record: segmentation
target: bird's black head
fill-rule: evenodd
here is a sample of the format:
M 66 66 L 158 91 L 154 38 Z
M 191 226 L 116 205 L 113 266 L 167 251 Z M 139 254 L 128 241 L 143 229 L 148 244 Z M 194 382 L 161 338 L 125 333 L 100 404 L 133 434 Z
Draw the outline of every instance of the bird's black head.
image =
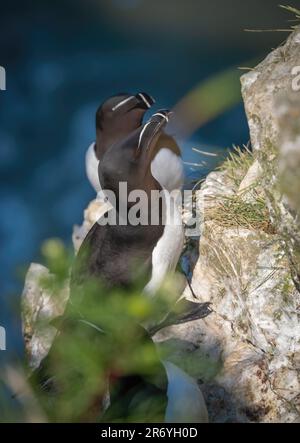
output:
M 111 146 L 105 153 L 99 165 L 99 177 L 102 189 L 112 191 L 116 196 L 117 201 L 121 198 L 119 195 L 119 184 L 126 181 L 127 187 L 127 197 L 131 191 L 140 190 L 145 191 L 149 197 L 152 190 L 160 190 L 161 188 L 159 184 L 151 174 L 151 163 L 155 154 L 156 144 L 166 124 L 168 123 L 170 112 L 166 110 L 161 110 L 151 116 L 148 122 L 136 130 L 123 140 Z
M 143 117 L 145 113 L 155 102 L 153 98 L 147 93 L 142 92 L 135 95 L 133 95 L 126 93 L 121 93 L 113 96 L 106 100 L 98 109 L 96 115 L 96 155 L 100 161 L 108 147 L 122 139 L 141 126 Z

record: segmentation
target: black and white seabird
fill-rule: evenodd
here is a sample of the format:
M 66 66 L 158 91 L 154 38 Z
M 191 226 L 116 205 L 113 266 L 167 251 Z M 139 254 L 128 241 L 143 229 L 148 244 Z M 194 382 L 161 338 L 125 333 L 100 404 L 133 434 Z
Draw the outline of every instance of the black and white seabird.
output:
M 149 279 L 144 291 L 152 296 L 159 289 L 167 274 L 175 269 L 183 247 L 184 235 L 180 209 L 175 203 L 176 195 L 172 191 L 180 191 L 183 181 L 183 168 L 179 148 L 174 139 L 164 132 L 164 128 L 168 122 L 170 113 L 162 110 L 153 114 L 148 122 L 134 131 L 126 138 L 109 146 L 105 152 L 101 151 L 98 169 L 101 188 L 107 191 L 113 191 L 117 197 L 119 190 L 119 184 L 123 182 L 127 183 L 127 194 L 136 189 L 145 191 L 151 200 L 151 190 L 164 191 L 165 205 L 173 205 L 174 211 L 166 211 L 166 219 L 157 225 L 137 226 L 117 226 L 103 227 L 96 223 L 89 232 L 78 254 L 78 262 L 85 262 L 81 259 L 87 244 L 91 258 L 82 266 L 89 266 L 92 275 L 98 275 L 107 280 L 106 272 L 113 285 L 124 284 L 132 281 L 129 269 L 133 260 L 130 259 L 130 251 L 134 251 L 134 260 L 147 265 L 149 270 Z M 126 243 L 127 258 L 124 264 L 122 246 Z M 106 249 L 106 242 L 112 252 Z M 117 273 L 112 271 L 118 269 Z
M 76 285 L 83 278 L 98 277 L 110 286 L 130 286 L 138 276 L 135 265 L 148 274 L 150 280 L 144 289 L 146 293 L 153 295 L 159 288 L 168 272 L 174 270 L 181 252 L 183 243 L 183 231 L 179 208 L 171 220 L 160 219 L 161 224 L 136 226 L 126 225 L 108 225 L 102 226 L 97 223 L 93 226 L 80 248 L 77 258 L 78 267 L 74 266 L 72 282 Z M 102 188 L 108 191 L 113 191 L 117 198 L 115 210 L 118 211 L 119 185 L 122 181 L 127 183 L 127 194 L 136 189 L 145 191 L 149 198 L 151 191 L 165 190 L 166 205 L 172 204 L 169 192 L 180 189 L 183 181 L 183 172 L 179 149 L 174 140 L 163 132 L 169 118 L 169 111 L 161 110 L 154 114 L 144 126 L 135 131 L 124 140 L 111 146 L 103 156 L 99 165 L 99 178 Z M 195 381 L 183 371 L 170 362 L 163 361 L 168 381 L 166 392 L 168 400 L 165 412 L 165 422 L 204 422 L 208 421 L 205 403 L 201 392 Z M 205 317 L 210 312 L 204 310 L 194 318 Z
M 98 166 L 99 162 L 109 146 L 127 137 L 130 133 L 138 128 L 142 126 L 142 120 L 146 111 L 151 108 L 155 101 L 150 95 L 144 92 L 140 92 L 134 95 L 127 93 L 120 93 L 110 97 L 99 107 L 96 113 L 96 141 L 92 143 L 87 149 L 85 162 L 86 166 L 86 174 L 91 184 L 97 193 L 101 193 L 101 188 L 98 176 Z
M 142 225 L 134 226 L 128 223 L 124 225 L 119 223 L 103 225 L 96 222 L 87 235 L 79 250 L 73 271 L 73 281 L 84 275 L 99 278 L 110 286 L 126 286 L 133 283 L 136 277 L 132 271 L 137 269 L 134 265 L 138 263 L 141 270 L 147 271 L 150 279 L 152 263 L 152 253 L 163 234 L 164 228 L 161 213 L 158 225 Z M 145 125 L 134 131 L 126 138 L 117 143 L 113 144 L 106 150 L 99 163 L 99 181 L 103 190 L 113 192 L 117 199 L 115 209 L 118 214 L 119 198 L 119 183 L 126 183 L 127 189 L 124 203 L 127 204 L 129 193 L 137 189 L 146 192 L 150 206 L 151 201 L 151 191 L 161 191 L 162 187 L 153 175 L 151 167 L 157 150 L 157 142 L 167 122 L 168 114 L 164 112 L 155 113 Z M 149 208 L 149 216 L 151 213 L 151 208 Z
M 98 109 L 96 115 L 96 141 L 89 146 L 86 155 L 86 170 L 88 178 L 98 195 L 98 199 L 103 200 L 104 196 L 101 190 L 104 185 L 100 184 L 98 172 L 99 162 L 110 146 L 124 139 L 133 131 L 141 127 L 144 114 L 155 102 L 151 96 L 143 91 L 134 95 L 123 93 L 108 98 Z M 151 278 L 145 288 L 145 292 L 153 295 L 158 290 L 167 274 L 174 271 L 182 251 L 184 240 L 184 233 L 181 221 L 181 214 L 178 206 L 173 213 L 171 218 L 165 221 L 164 232 L 154 248 L 152 256 L 152 273 Z M 160 131 L 160 135 L 156 142 L 151 163 L 151 173 L 163 189 L 170 192 L 181 189 L 184 177 L 180 149 L 173 137 L 167 135 L 164 131 Z M 167 197 L 166 204 L 175 206 L 174 196 Z M 142 128 L 142 135 L 151 123 L 149 122 Z M 153 115 L 159 116 L 159 113 Z M 163 117 L 168 120 L 167 116 Z
M 72 293 L 85 282 L 97 277 L 108 287 L 130 287 L 137 277 L 136 264 L 152 279 L 153 275 L 153 253 L 164 233 L 163 220 L 161 216 L 159 225 L 144 225 L 140 226 L 100 224 L 96 223 L 89 232 L 80 249 L 72 271 L 71 284 L 71 293 L 65 316 L 61 321 L 61 325 L 68 324 L 68 309 L 72 309 Z M 112 144 L 103 155 L 99 167 L 99 175 L 103 189 L 114 191 L 119 199 L 119 182 L 127 182 L 129 192 L 135 189 L 142 189 L 149 195 L 152 190 L 172 189 L 177 187 L 182 179 L 181 172 L 176 177 L 167 171 L 174 160 L 177 168 L 177 158 L 175 162 L 173 156 L 179 154 L 165 152 L 165 142 L 159 150 L 158 142 L 169 117 L 168 111 L 161 111 L 154 114 L 146 124 L 118 143 Z M 124 402 L 123 395 L 129 390 L 139 397 L 145 388 L 147 397 L 162 398 L 161 404 L 165 405 L 162 419 L 167 422 L 207 422 L 207 412 L 201 391 L 194 380 L 170 362 L 161 362 L 157 359 L 157 376 L 168 381 L 159 387 L 145 382 L 139 373 L 130 376 L 120 377 L 117 393 L 113 388 L 110 407 L 107 412 L 109 419 L 119 418 L 123 416 L 114 416 L 114 406 Z M 49 373 L 46 362 L 42 362 L 35 374 L 35 379 L 42 381 L 47 388 L 53 384 L 53 379 Z M 79 318 L 81 328 L 90 328 L 97 336 L 102 334 L 101 326 L 91 324 L 88 319 Z M 169 159 L 168 167 L 164 164 L 166 172 L 164 176 L 161 169 L 164 158 Z M 134 403 L 134 399 L 130 397 L 124 410 Z M 55 349 L 55 342 L 60 339 L 59 333 L 51 348 Z M 153 342 L 145 330 L 145 339 Z M 80 303 L 85 303 L 85 296 L 83 292 Z M 161 164 L 156 158 L 161 151 Z M 46 360 L 51 361 L 51 351 Z M 60 326 L 60 331 L 64 332 L 64 326 Z
M 164 129 L 169 122 L 169 118 L 172 112 L 161 110 L 152 115 L 149 121 L 123 139 L 107 148 L 101 155 L 101 161 L 98 167 L 99 179 L 102 189 L 113 191 L 117 196 L 120 182 L 126 182 L 128 186 L 126 205 L 128 201 L 128 194 L 133 190 L 144 190 L 150 196 L 152 190 L 164 191 L 164 203 L 171 211 L 165 211 L 166 219 L 161 221 L 160 225 L 136 226 L 113 226 L 107 231 L 106 238 L 102 238 L 106 230 L 95 224 L 88 234 L 79 252 L 78 258 L 81 265 L 86 268 L 86 273 L 95 276 L 99 275 L 107 280 L 108 275 L 112 285 L 124 285 L 133 280 L 130 274 L 131 262 L 136 261 L 143 270 L 147 266 L 149 278 L 144 288 L 144 293 L 152 296 L 156 294 L 162 285 L 167 275 L 175 270 L 183 248 L 184 240 L 184 230 L 181 217 L 181 209 L 176 201 L 180 194 L 184 176 L 180 150 L 174 138 L 165 133 Z M 211 312 L 208 305 L 190 302 L 186 300 L 180 300 L 180 308 L 183 312 L 182 317 L 176 318 L 172 312 L 164 320 L 161 325 L 189 321 L 206 316 Z M 122 246 L 129 255 L 123 260 Z M 85 259 L 85 253 L 88 248 L 91 259 Z M 82 270 L 73 274 L 82 275 Z M 134 257 L 130 259 L 130 250 Z M 105 247 L 107 242 L 109 251 Z

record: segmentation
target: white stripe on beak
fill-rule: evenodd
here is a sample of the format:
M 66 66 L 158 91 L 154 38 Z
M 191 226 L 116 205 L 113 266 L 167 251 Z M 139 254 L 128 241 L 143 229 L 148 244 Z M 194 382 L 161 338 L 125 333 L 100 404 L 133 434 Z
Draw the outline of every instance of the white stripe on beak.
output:
M 137 95 L 142 99 L 148 108 L 151 108 L 151 104 L 149 102 L 142 93 L 138 93 Z
M 159 116 L 163 117 L 168 123 L 169 119 L 168 116 L 159 112 L 156 113 L 151 116 L 153 117 L 157 115 L 158 116 Z

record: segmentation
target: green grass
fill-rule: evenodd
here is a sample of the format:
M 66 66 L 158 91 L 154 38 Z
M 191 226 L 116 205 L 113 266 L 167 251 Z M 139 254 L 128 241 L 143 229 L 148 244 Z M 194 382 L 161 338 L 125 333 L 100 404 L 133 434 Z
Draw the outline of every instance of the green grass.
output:
M 293 14 L 296 18 L 295 20 L 289 20 L 290 22 L 293 21 L 297 22 L 295 25 L 290 25 L 290 27 L 289 28 L 285 28 L 263 29 L 245 29 L 246 32 L 290 32 L 294 30 L 299 24 L 298 21 L 300 20 L 300 9 L 287 5 L 277 5 L 281 8 Z
M 214 197 L 215 201 L 215 205 L 206 210 L 205 216 L 207 220 L 214 220 L 220 226 L 227 228 L 231 228 L 238 227 L 261 231 L 269 233 L 274 233 L 274 229 L 271 224 L 270 219 L 270 215 L 266 204 L 266 200 L 259 193 L 255 193 L 255 184 L 253 184 L 253 201 L 249 202 L 244 199 L 242 194 L 237 193 L 239 187 L 241 183 L 255 159 L 253 152 L 246 146 L 241 147 L 234 146 L 227 159 L 219 166 L 219 170 L 225 172 L 226 177 L 232 182 L 235 193 L 230 196 L 220 195 Z
M 287 5 L 279 5 L 279 7 L 288 11 L 289 12 L 290 12 L 295 15 L 297 20 L 300 20 L 300 9 Z
M 223 196 L 218 199 L 216 206 L 213 207 L 207 210 L 206 217 L 209 220 L 213 220 L 220 226 L 227 228 L 232 228 L 237 227 L 269 233 L 274 233 L 274 229 L 271 224 L 269 213 L 264 198 L 257 197 L 255 201 L 250 203 L 245 201 L 239 196 L 233 195 L 235 196 Z
M 218 170 L 226 172 L 227 177 L 231 180 L 235 187 L 238 188 L 241 182 L 245 176 L 248 170 L 254 161 L 254 157 L 252 152 L 249 147 L 244 145 L 243 148 L 237 146 L 233 146 L 233 150 L 229 152 L 228 158 L 219 166 Z

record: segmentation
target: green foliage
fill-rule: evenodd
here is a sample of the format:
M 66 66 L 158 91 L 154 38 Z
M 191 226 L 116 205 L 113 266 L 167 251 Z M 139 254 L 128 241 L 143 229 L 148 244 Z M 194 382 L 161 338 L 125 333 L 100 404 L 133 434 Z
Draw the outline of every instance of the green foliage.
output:
M 165 357 L 176 365 L 180 367 L 187 373 L 194 377 L 196 379 L 201 379 L 201 381 L 206 383 L 212 381 L 222 369 L 222 362 L 221 357 L 216 358 L 210 355 L 207 350 L 201 349 L 201 346 L 193 352 L 186 354 L 186 343 L 176 339 L 170 339 L 159 344 L 159 350 Z
M 63 321 L 56 319 L 55 324 L 59 332 L 44 365 L 31 377 L 31 382 L 44 414 L 49 421 L 99 421 L 104 411 L 103 404 L 109 383 L 112 395 L 122 388 L 122 382 L 133 376 L 142 385 L 147 387 L 148 395 L 142 400 L 140 390 L 122 394 L 107 412 L 111 420 L 129 421 L 148 420 L 158 420 L 166 386 L 165 374 L 156 347 L 146 331 L 146 326 L 159 323 L 170 309 L 178 295 L 176 288 L 176 279 L 169 280 L 157 297 L 146 297 L 141 290 L 144 279 L 140 276 L 134 285 L 126 289 L 118 288 L 110 288 L 96 278 L 85 279 L 71 288 L 71 302 L 67 304 Z M 41 281 L 41 289 L 54 290 L 58 293 L 68 284 L 70 271 L 70 255 L 61 242 L 55 239 L 47 241 L 42 248 L 44 258 L 52 273 Z M 147 411 L 148 416 L 141 417 Z
M 69 276 L 69 272 L 71 264 L 72 264 L 73 256 L 72 252 L 67 249 L 64 244 L 60 239 L 52 238 L 45 241 L 42 245 L 41 250 L 45 265 L 49 270 L 51 274 L 51 277 L 41 282 L 41 287 L 45 289 L 51 290 L 54 294 L 59 292 L 60 288 L 61 290 Z

